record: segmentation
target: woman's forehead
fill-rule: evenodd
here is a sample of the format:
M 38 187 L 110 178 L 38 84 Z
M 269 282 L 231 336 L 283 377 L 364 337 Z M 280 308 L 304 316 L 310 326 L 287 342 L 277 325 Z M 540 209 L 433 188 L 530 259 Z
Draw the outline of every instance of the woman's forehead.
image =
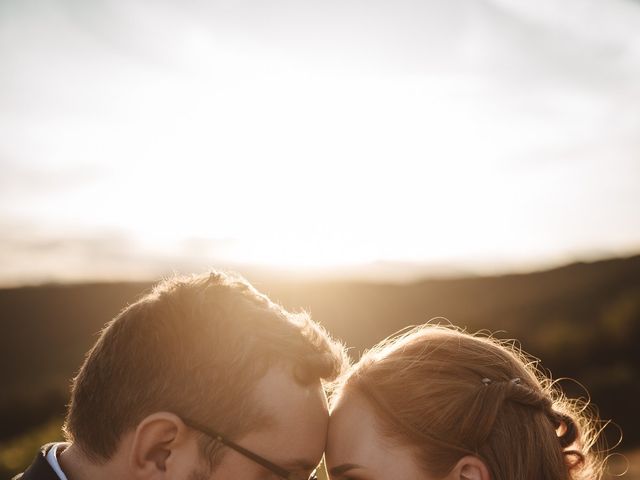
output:
M 332 412 L 330 420 L 326 455 L 327 465 L 330 470 L 350 465 L 357 465 L 361 471 L 366 471 L 375 478 L 421 478 L 423 474 L 410 448 L 392 441 L 381 433 L 381 429 L 372 406 L 360 393 L 350 393 L 338 399 Z
M 371 406 L 360 394 L 354 393 L 341 396 L 336 403 L 330 417 L 327 447 L 327 456 L 335 458 L 350 457 L 350 463 L 357 463 L 356 458 L 362 460 L 374 455 L 386 443 L 380 434 L 378 422 Z

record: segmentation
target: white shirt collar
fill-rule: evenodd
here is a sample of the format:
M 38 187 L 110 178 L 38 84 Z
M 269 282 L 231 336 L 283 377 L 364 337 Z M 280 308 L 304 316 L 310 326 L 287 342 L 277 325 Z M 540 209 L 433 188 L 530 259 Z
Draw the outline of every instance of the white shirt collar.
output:
M 47 451 L 46 459 L 49 464 L 54 471 L 56 473 L 60 480 L 68 480 L 66 476 L 62 470 L 59 464 L 57 456 L 57 452 L 60 447 L 63 449 L 69 446 L 69 443 L 60 442 L 52 445 L 48 452 Z

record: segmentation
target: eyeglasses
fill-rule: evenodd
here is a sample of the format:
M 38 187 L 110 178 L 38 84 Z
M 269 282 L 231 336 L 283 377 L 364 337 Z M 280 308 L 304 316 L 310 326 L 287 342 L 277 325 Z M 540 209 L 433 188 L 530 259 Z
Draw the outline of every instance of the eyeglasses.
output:
M 260 465 L 264 468 L 284 479 L 289 480 L 318 480 L 317 470 L 314 470 L 308 478 L 305 478 L 299 474 L 290 471 L 245 448 L 228 439 L 221 434 L 197 422 L 181 417 L 184 424 L 193 429 L 202 433 L 239 453 L 249 459 Z

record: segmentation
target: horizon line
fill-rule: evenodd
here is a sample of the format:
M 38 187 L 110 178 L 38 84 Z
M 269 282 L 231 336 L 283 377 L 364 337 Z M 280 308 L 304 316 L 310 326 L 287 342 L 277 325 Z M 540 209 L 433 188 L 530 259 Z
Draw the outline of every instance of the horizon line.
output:
M 0 280 L 0 290 L 54 286 L 64 286 L 106 284 L 153 283 L 163 278 L 181 274 L 200 273 L 212 270 L 233 271 L 252 281 L 259 280 L 321 282 L 334 281 L 376 284 L 413 284 L 428 281 L 492 278 L 531 275 L 559 270 L 577 265 L 592 265 L 617 261 L 627 261 L 640 257 L 640 250 L 634 252 L 588 258 L 576 258 L 562 262 L 528 262 L 528 268 L 523 265 L 507 268 L 480 269 L 451 263 L 422 262 L 383 260 L 378 260 L 361 264 L 311 267 L 285 266 L 221 262 L 219 266 L 211 266 L 203 268 L 173 268 L 163 272 L 141 272 L 128 278 L 126 274 L 111 274 L 45 278 L 21 281 Z M 408 272 L 398 272 L 401 265 L 412 270 Z M 387 271 L 367 271 L 383 267 L 387 267 Z

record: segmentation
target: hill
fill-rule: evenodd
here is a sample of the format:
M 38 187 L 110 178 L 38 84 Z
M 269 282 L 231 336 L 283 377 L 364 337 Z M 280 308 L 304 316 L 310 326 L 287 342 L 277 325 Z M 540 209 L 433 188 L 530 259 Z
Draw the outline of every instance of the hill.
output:
M 551 370 L 555 377 L 572 377 L 587 387 L 604 418 L 612 418 L 624 429 L 626 447 L 640 444 L 640 421 L 636 413 L 640 387 L 640 255 L 629 258 L 574 264 L 548 271 L 491 277 L 435 279 L 405 284 L 383 284 L 343 281 L 305 281 L 261 280 L 255 285 L 291 310 L 306 309 L 329 330 L 351 347 L 353 357 L 386 336 L 409 324 L 419 324 L 435 317 L 445 317 L 452 323 L 472 331 L 480 329 L 504 331 L 498 337 L 519 339 L 525 349 L 543 360 L 543 366 Z M 102 326 L 149 287 L 151 283 L 97 283 L 76 285 L 48 285 L 0 290 L 0 373 L 3 383 L 0 405 L 0 440 L 10 438 L 61 415 L 67 399 L 68 383 Z M 570 382 L 567 386 L 576 396 L 584 393 Z

